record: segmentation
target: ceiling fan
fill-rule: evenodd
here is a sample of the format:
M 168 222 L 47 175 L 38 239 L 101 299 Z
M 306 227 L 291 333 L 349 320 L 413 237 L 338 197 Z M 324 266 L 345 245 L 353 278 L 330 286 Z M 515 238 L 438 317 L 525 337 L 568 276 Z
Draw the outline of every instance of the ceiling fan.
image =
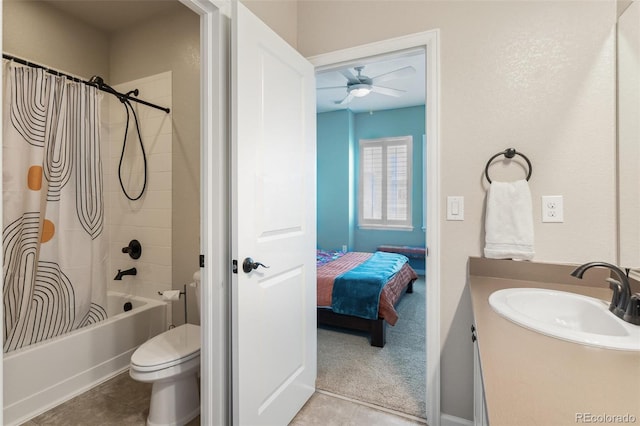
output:
M 402 95 L 406 91 L 380 86 L 377 84 L 379 83 L 395 79 L 404 78 L 414 74 L 416 71 L 414 67 L 408 66 L 371 78 L 361 74 L 365 66 L 358 66 L 353 69 L 358 73 L 355 75 L 348 69 L 343 69 L 338 71 L 348 80 L 346 86 L 339 86 L 319 88 L 319 90 L 329 89 L 346 88 L 347 94 L 341 101 L 335 101 L 336 104 L 343 105 L 352 101 L 354 97 L 363 97 L 373 92 L 389 96 L 398 97 Z

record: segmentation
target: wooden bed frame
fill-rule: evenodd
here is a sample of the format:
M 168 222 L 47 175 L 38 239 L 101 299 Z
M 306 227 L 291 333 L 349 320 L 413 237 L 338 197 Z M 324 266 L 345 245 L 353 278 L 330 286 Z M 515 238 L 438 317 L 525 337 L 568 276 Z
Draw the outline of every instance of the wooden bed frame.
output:
M 386 342 L 386 321 L 380 318 L 373 320 L 347 315 L 334 313 L 329 307 L 317 307 L 317 324 L 326 325 L 354 330 L 367 332 L 370 334 L 371 344 L 373 346 L 383 348 Z M 406 293 L 413 293 L 413 280 L 406 287 Z M 398 301 L 402 298 L 401 296 Z

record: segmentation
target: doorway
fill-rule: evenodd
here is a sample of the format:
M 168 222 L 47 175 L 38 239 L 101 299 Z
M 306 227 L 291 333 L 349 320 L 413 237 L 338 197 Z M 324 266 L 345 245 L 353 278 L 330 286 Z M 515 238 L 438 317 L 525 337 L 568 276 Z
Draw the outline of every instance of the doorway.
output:
M 426 261 L 426 299 L 427 323 L 426 328 L 426 356 L 427 360 L 425 384 L 427 398 L 426 413 L 429 424 L 438 426 L 440 417 L 440 388 L 439 365 L 440 339 L 439 320 L 440 291 L 439 268 L 439 229 L 440 217 L 438 203 L 440 198 L 439 169 L 440 146 L 438 129 L 439 85 L 439 50 L 438 31 L 437 30 L 347 49 L 308 58 L 315 66 L 317 72 L 348 66 L 355 62 L 366 60 L 371 62 L 385 55 L 395 55 L 414 49 L 423 49 L 426 59 L 424 77 L 426 92 L 424 101 L 425 109 L 426 134 L 424 187 L 426 196 L 431 202 L 423 206 L 426 217 L 426 245 L 429 249 Z
M 194 185 L 185 185 L 173 183 L 174 188 L 182 188 L 180 197 L 193 196 L 176 203 L 182 211 L 181 216 L 175 215 L 176 219 L 183 223 L 188 232 L 180 232 L 185 250 L 181 250 L 174 244 L 175 251 L 167 250 L 166 243 L 162 248 L 163 253 L 159 254 L 150 237 L 142 240 L 146 256 L 142 259 L 152 259 L 156 261 L 155 267 L 148 268 L 146 274 L 141 269 L 137 278 L 141 279 L 157 273 L 162 274 L 164 279 L 171 283 L 177 281 L 181 289 L 183 284 L 189 284 L 194 270 L 198 269 L 198 253 L 205 253 L 212 256 L 216 256 L 215 251 L 200 251 L 199 238 L 198 216 L 204 216 L 200 212 L 198 187 L 197 183 L 203 180 L 198 174 L 198 166 L 201 143 L 206 148 L 212 145 L 208 142 L 215 138 L 213 129 L 217 130 L 215 118 L 210 118 L 200 125 L 198 121 L 184 121 L 185 116 L 189 119 L 204 117 L 214 117 L 215 102 L 219 97 L 215 91 L 221 89 L 212 83 L 216 75 L 216 69 L 209 64 L 210 73 L 202 77 L 203 87 L 202 93 L 215 93 L 207 97 L 209 101 L 206 106 L 201 108 L 199 98 L 201 92 L 197 88 L 200 77 L 200 67 L 197 61 L 198 41 L 202 39 L 200 50 L 206 52 L 207 58 L 202 58 L 213 62 L 218 60 L 210 58 L 220 49 L 211 48 L 212 38 L 201 35 L 197 25 L 199 20 L 202 26 L 208 28 L 210 36 L 218 22 L 214 23 L 212 17 L 216 15 L 217 9 L 208 1 L 199 2 L 195 0 L 188 2 L 187 6 L 202 17 L 195 17 L 195 22 L 193 22 L 191 11 L 185 10 L 184 5 L 177 1 L 173 2 L 129 2 L 125 5 L 114 6 L 113 2 L 106 1 L 86 2 L 72 2 L 73 5 L 68 2 L 45 2 L 41 5 L 35 2 L 6 2 L 2 6 L 6 14 L 8 7 L 17 5 L 32 8 L 39 8 L 37 16 L 54 16 L 50 19 L 64 18 L 68 15 L 78 17 L 77 21 L 85 22 L 86 36 L 81 32 L 72 31 L 76 26 L 76 19 L 68 18 L 60 31 L 54 31 L 50 27 L 40 26 L 51 32 L 51 37 L 42 37 L 35 43 L 29 46 L 22 40 L 21 49 L 11 48 L 17 56 L 22 56 L 71 73 L 84 76 L 87 78 L 93 74 L 101 74 L 109 84 L 120 81 L 129 81 L 129 74 L 124 75 L 125 68 L 119 67 L 116 72 L 110 72 L 110 65 L 94 60 L 95 57 L 108 47 L 106 43 L 90 43 L 95 38 L 100 42 L 103 31 L 99 28 L 100 23 L 93 24 L 91 19 L 98 21 L 103 20 L 109 25 L 122 24 L 127 31 L 140 30 L 141 40 L 145 35 L 149 36 L 144 41 L 147 45 L 146 52 L 158 55 L 163 52 L 167 55 L 174 52 L 166 47 L 158 48 L 159 44 L 164 46 L 164 37 L 156 38 L 150 36 L 150 31 L 145 32 L 146 27 L 156 19 L 149 19 L 156 13 L 166 15 L 172 12 L 167 24 L 161 28 L 160 35 L 168 37 L 172 47 L 181 42 L 193 42 L 188 46 L 182 49 L 171 57 L 183 67 L 191 66 L 190 71 L 195 69 L 195 75 L 176 72 L 174 66 L 174 77 L 179 85 L 174 86 L 174 102 L 178 96 L 185 96 L 181 111 L 177 108 L 171 112 L 182 115 L 181 125 L 179 120 L 177 127 L 177 139 L 180 139 L 179 149 L 174 148 L 174 154 L 182 156 L 179 160 L 190 163 L 183 168 L 188 170 L 181 176 Z M 204 374 L 203 389 L 210 389 L 203 396 L 214 405 L 211 411 L 203 410 L 203 419 L 208 422 L 223 424 L 223 420 L 207 420 L 209 416 L 224 414 L 224 399 L 226 383 L 223 376 L 219 381 L 214 372 L 214 379 L 210 382 Z M 185 256 L 187 261 L 175 261 L 175 265 L 184 266 L 188 271 L 180 278 L 171 280 L 171 271 L 167 266 L 171 262 L 157 259 L 171 257 L 174 253 L 179 256 Z M 52 49 L 48 52 L 41 52 L 49 46 L 48 42 L 55 40 L 60 33 L 64 35 L 75 34 L 73 43 L 59 43 L 58 49 L 62 49 L 64 54 L 56 55 L 57 50 Z M 210 312 L 209 318 L 203 315 L 208 324 L 221 324 L 217 317 L 225 312 L 214 307 L 205 312 Z M 141 68 L 152 66 L 150 62 L 141 57 L 138 62 L 132 62 L 126 69 L 128 73 L 140 72 L 140 69 L 133 69 L 139 64 Z M 212 365 L 222 351 L 208 352 L 203 353 L 203 364 Z M 142 39 L 140 44 L 133 42 L 129 44 L 122 41 L 119 45 L 123 54 L 134 50 L 142 45 Z M 72 48 L 76 46 L 75 42 L 85 46 L 90 45 L 90 54 L 84 55 L 79 54 L 73 55 L 74 51 Z M 162 232 L 153 233 L 156 242 L 162 238 L 170 239 L 170 231 L 163 228 Z M 222 282 L 212 273 L 206 274 L 202 282 L 211 283 L 213 278 L 214 282 Z M 24 25 L 24 28 L 35 35 L 37 24 L 32 20 L 30 25 Z M 140 18 L 141 14 L 144 25 L 125 25 L 130 23 L 129 19 Z M 215 339 L 219 335 L 214 331 L 205 335 L 205 343 L 208 338 Z M 224 347 L 214 340 L 210 346 L 203 343 L 203 347 Z M 169 154 L 165 151 L 163 155 L 157 157 L 164 157 L 163 161 L 170 164 Z M 75 64 L 71 65 L 70 57 L 80 58 L 79 65 Z M 129 261 L 119 254 L 114 256 L 118 262 Z M 195 111 L 184 113 L 185 107 L 190 107 L 195 104 Z M 157 162 L 150 158 L 150 166 L 158 170 Z M 57 11 L 58 7 L 64 5 L 69 6 L 70 10 Z M 180 32 L 175 31 L 172 24 L 187 29 Z M 152 63 L 156 66 L 164 66 L 163 71 L 172 66 L 165 64 L 156 65 L 157 61 Z M 124 29 L 118 29 L 118 34 L 124 41 Z M 156 185 L 160 180 L 153 176 L 151 185 Z M 4 47 L 10 47 L 5 32 Z M 148 92 L 141 88 L 142 98 L 146 98 Z M 156 294 L 155 288 L 147 287 L 148 292 Z M 218 369 L 209 367 L 211 371 L 225 371 L 222 367 Z M 169 222 L 168 229 L 171 225 L 171 216 L 165 215 Z M 123 14 L 123 19 L 117 19 L 113 16 Z M 184 55 L 189 53 L 193 53 L 186 61 Z M 56 63 L 66 57 L 67 63 Z M 182 310 L 180 315 L 174 315 L 178 320 L 182 319 Z M 171 176 L 162 181 L 171 183 Z M 17 25 L 22 21 L 14 20 L 12 25 Z M 140 285 L 137 291 L 141 291 L 146 288 Z M 189 308 L 190 315 L 197 310 Z M 183 90 L 185 84 L 189 85 L 188 90 Z M 207 171 L 221 169 L 210 167 Z M 165 177 L 169 175 L 165 166 Z M 195 91 L 191 91 L 193 86 L 197 86 Z M 187 286 L 187 290 L 192 294 L 192 290 Z M 153 220 L 162 215 L 156 214 Z M 173 162 L 174 172 L 177 165 Z M 9 26 L 5 26 L 5 30 L 9 31 Z M 100 55 L 109 58 L 109 54 Z M 127 277 L 128 281 L 132 281 L 132 277 Z M 149 282 L 155 281 L 153 278 L 149 278 Z M 147 144 L 148 154 L 151 150 Z M 194 298 L 189 297 L 190 304 Z M 205 326 L 209 327 L 204 331 L 209 331 L 211 326 Z M 163 290 L 168 288 L 158 288 L 157 290 Z M 118 268 L 124 265 L 116 264 Z M 141 232 L 136 228 L 135 233 Z M 51 8 L 44 8 L 50 4 Z M 86 11 L 86 16 L 82 15 Z M 110 274 L 110 279 L 114 276 Z M 195 36 L 191 37 L 194 32 Z M 93 10 L 85 10 L 89 8 Z M 156 243 L 160 245 L 164 243 Z
M 401 247 L 425 247 L 424 183 L 425 85 L 425 49 L 418 48 L 373 58 L 365 58 L 341 67 L 316 72 L 317 102 L 318 252 L 359 252 L 372 253 L 379 250 L 402 251 Z M 316 382 L 317 390 L 382 407 L 417 418 L 425 418 L 426 334 L 424 255 L 415 249 L 408 263 L 420 277 L 413 284 L 412 293 L 403 295 L 395 304 L 398 319 L 390 318 L 386 328 L 386 344 L 381 348 L 370 345 L 366 333 L 356 333 L 323 325 L 318 326 L 318 376 Z M 387 197 L 387 208 L 372 198 L 368 210 L 371 216 L 385 218 L 390 211 L 394 222 L 404 221 L 402 228 L 397 224 L 362 224 L 361 174 L 365 161 L 360 157 L 362 149 L 369 144 L 389 146 L 383 150 L 389 154 L 387 171 L 382 173 L 381 165 L 371 167 L 379 182 L 390 173 L 392 177 L 385 188 L 395 195 Z

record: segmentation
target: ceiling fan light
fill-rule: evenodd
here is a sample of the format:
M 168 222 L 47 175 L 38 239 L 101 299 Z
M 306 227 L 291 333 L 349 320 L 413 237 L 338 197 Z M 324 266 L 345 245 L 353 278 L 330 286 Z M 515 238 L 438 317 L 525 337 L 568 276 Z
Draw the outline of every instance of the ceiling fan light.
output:
M 363 97 L 367 95 L 371 92 L 371 86 L 366 84 L 358 84 L 351 86 L 349 89 L 349 93 L 354 96 L 357 97 Z

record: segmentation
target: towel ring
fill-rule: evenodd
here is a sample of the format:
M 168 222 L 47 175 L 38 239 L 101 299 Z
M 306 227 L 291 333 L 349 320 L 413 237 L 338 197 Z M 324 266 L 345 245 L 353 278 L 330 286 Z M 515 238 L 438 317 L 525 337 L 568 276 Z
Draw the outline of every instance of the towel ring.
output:
M 507 159 L 510 159 L 517 155 L 521 156 L 526 162 L 529 168 L 529 169 L 526 179 L 528 182 L 532 173 L 532 165 L 529 159 L 523 154 L 517 152 L 515 148 L 509 148 L 504 151 L 498 153 L 492 156 L 487 163 L 485 169 L 485 176 L 489 183 L 493 183 L 489 176 L 488 170 L 491 163 L 494 159 L 503 154 Z

